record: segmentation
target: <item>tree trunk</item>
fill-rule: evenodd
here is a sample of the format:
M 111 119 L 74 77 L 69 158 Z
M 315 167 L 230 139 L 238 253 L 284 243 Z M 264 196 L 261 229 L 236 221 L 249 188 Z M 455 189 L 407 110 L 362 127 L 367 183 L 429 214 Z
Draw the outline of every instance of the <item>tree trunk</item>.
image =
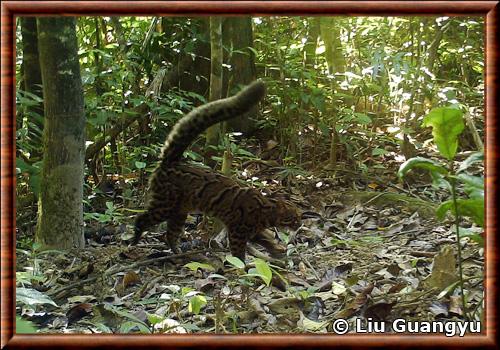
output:
M 339 19 L 332 17 L 322 17 L 320 20 L 320 26 L 321 36 L 325 44 L 326 49 L 325 54 L 329 71 L 330 74 L 341 73 L 345 72 L 346 62 L 342 46 L 340 39 L 340 27 L 338 23 Z
M 41 86 L 42 82 L 40 67 L 38 48 L 36 18 L 32 17 L 20 17 L 22 38 L 23 63 L 23 90 L 39 97 L 43 99 L 43 94 Z M 26 112 L 29 118 L 33 122 L 28 124 L 28 132 L 32 140 L 37 144 L 41 144 L 40 139 L 39 132 L 43 130 L 43 121 L 44 111 L 43 104 L 32 106 L 26 106 Z M 30 158 L 37 158 L 41 156 L 40 154 L 32 154 Z M 38 130 L 34 130 L 35 125 Z
M 251 82 L 256 79 L 255 55 L 251 49 L 253 46 L 253 40 L 252 21 L 251 17 L 229 17 L 224 22 L 224 27 L 223 34 L 226 40 L 224 40 L 231 49 L 230 56 L 228 60 L 231 67 L 230 74 L 227 74 L 227 86 L 228 96 L 232 95 L 237 92 L 239 85 L 247 85 Z M 246 133 L 252 133 L 255 129 L 255 125 L 250 119 L 256 113 L 248 113 L 243 116 L 229 120 L 227 123 L 231 130 L 237 130 Z
M 168 48 L 163 54 L 166 60 L 174 63 L 174 68 L 165 76 L 161 91 L 165 92 L 172 86 L 177 87 L 182 90 L 194 92 L 202 96 L 206 96 L 209 88 L 210 62 L 210 43 L 209 36 L 210 28 L 209 17 L 197 17 L 191 19 L 191 29 L 195 33 L 193 37 L 186 37 L 185 39 L 189 44 L 179 53 L 172 55 L 172 51 Z M 172 25 L 171 21 L 164 19 L 162 22 L 162 31 L 167 34 L 176 30 Z M 195 105 L 199 105 L 200 101 L 194 98 Z M 195 42 L 192 38 L 196 38 Z
M 210 77 L 209 100 L 214 101 L 220 99 L 222 96 L 222 65 L 223 61 L 222 38 L 221 17 L 211 16 L 210 21 L 211 56 L 211 73 Z M 207 129 L 206 136 L 206 146 L 215 146 L 218 144 L 220 135 L 220 125 L 216 124 Z M 211 149 L 207 149 L 206 157 L 209 164 L 210 164 L 210 159 L 214 152 Z
M 320 20 L 320 28 L 321 36 L 325 44 L 326 49 L 325 53 L 328 69 L 330 74 L 340 73 L 344 73 L 346 68 L 346 62 L 340 38 L 340 27 L 338 23 L 338 19 L 333 17 L 322 17 Z M 335 169 L 337 160 L 337 146 L 336 144 L 337 140 L 335 126 L 337 122 L 337 115 L 335 112 L 332 117 L 332 133 L 328 166 L 331 170 Z M 338 85 L 336 79 L 332 79 L 331 82 L 332 93 L 334 93 Z M 347 103 L 353 103 L 351 101 Z
M 83 93 L 81 81 L 76 33 L 76 19 L 72 17 L 47 17 L 38 19 L 39 44 L 45 109 L 46 114 L 43 138 L 44 150 L 36 241 L 40 243 L 44 249 L 64 249 L 84 246 L 83 227 L 83 170 L 85 147 L 85 123 Z
M 316 58 L 316 53 L 317 43 L 320 32 L 320 17 L 313 17 L 308 19 L 308 27 L 307 40 L 304 48 L 305 54 L 305 58 L 304 63 L 305 67 L 310 69 L 314 69 Z

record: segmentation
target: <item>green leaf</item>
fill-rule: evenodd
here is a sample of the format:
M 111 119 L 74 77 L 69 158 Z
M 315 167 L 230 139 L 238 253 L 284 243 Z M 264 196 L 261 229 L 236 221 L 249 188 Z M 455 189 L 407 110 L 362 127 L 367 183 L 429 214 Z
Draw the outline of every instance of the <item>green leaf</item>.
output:
M 372 151 L 372 156 L 376 156 L 383 155 L 387 153 L 388 153 L 385 149 L 381 148 L 374 148 Z
M 39 196 L 41 188 L 41 183 L 40 170 L 41 170 L 38 162 L 32 165 L 26 162 L 21 158 L 16 158 L 16 168 L 19 169 L 18 173 L 29 173 L 29 183 L 31 188 L 35 194 L 35 195 Z
M 57 307 L 58 306 L 51 298 L 40 292 L 34 289 L 25 288 L 21 288 L 17 287 L 16 290 L 16 301 L 26 305 L 30 305 L 30 306 L 42 304 L 49 304 Z
M 38 331 L 37 330 L 32 322 L 23 319 L 19 316 L 16 316 L 16 333 L 25 333 L 23 334 L 31 333 L 35 333 Z
M 263 260 L 255 257 L 254 261 L 256 269 L 257 272 L 266 284 L 268 287 L 272 279 L 272 273 L 271 269 L 268 264 Z
M 189 263 L 184 265 L 184 267 L 188 268 L 193 271 L 197 271 L 199 269 L 210 271 L 215 271 L 215 268 L 209 264 L 202 263 L 196 262 L 191 262 Z
M 459 237 L 461 238 L 465 237 L 469 237 L 470 239 L 483 246 L 484 246 L 484 238 L 478 233 L 469 228 L 459 227 Z
M 436 144 L 441 155 L 450 160 L 455 156 L 458 146 L 458 135 L 460 135 L 464 128 L 462 113 L 459 109 L 444 107 L 439 108 L 435 108 L 424 117 L 423 126 L 426 127 L 431 126 L 433 129 L 432 133 Z
M 26 172 L 30 174 L 37 173 L 39 173 L 40 169 L 28 163 L 21 158 L 16 158 L 16 168 L 18 168 L 22 171 L 20 172 Z
M 484 162 L 484 153 L 482 152 L 476 152 L 472 154 L 466 159 L 461 163 L 457 171 L 457 173 L 461 172 L 467 169 L 473 164 L 479 162 Z
M 479 199 L 458 199 L 457 204 L 458 214 L 461 216 L 465 216 L 471 218 L 475 223 L 481 227 L 484 227 L 484 199 L 478 198 Z M 448 201 L 444 202 L 438 207 L 436 211 L 436 215 L 439 220 L 443 220 L 447 212 L 451 211 L 454 216 L 456 214 L 454 209 L 453 200 Z
M 131 313 L 127 311 L 120 309 L 115 306 L 108 304 L 103 304 L 103 305 L 104 310 L 109 310 L 112 314 L 120 316 L 129 320 L 123 323 L 126 324 L 125 328 L 130 327 L 134 328 L 133 327 L 137 326 L 143 333 L 150 333 L 148 326 L 141 320 L 138 317 Z M 129 331 L 132 328 L 128 328 Z
M 254 158 L 256 158 L 254 154 L 250 152 L 240 148 L 240 149 L 237 150 L 237 154 L 240 155 L 249 157 L 253 159 Z
M 355 119 L 358 123 L 363 125 L 367 125 L 372 123 L 372 119 L 367 115 L 363 113 L 356 112 L 355 114 L 354 112 Z
M 139 169 L 144 169 L 146 167 L 146 163 L 144 162 L 136 161 L 135 164 L 136 168 Z
M 151 325 L 154 325 L 159 323 L 163 321 L 164 319 L 165 318 L 161 316 L 156 314 L 147 313 L 147 317 L 148 321 Z
M 240 269 L 244 269 L 245 267 L 245 263 L 238 258 L 233 256 L 226 256 L 225 260 L 235 267 Z
M 187 294 L 196 291 L 193 288 L 189 287 L 182 287 L 181 290 L 181 294 L 182 296 L 186 296 Z
M 109 211 L 113 211 L 115 210 L 114 203 L 110 201 L 107 201 L 105 204 L 107 208 Z
M 329 126 L 325 122 L 321 121 L 318 123 L 318 127 L 322 134 L 326 136 L 330 135 L 330 130 Z
M 123 323 L 122 323 L 119 328 L 119 333 L 130 333 L 130 331 L 136 327 L 139 328 L 140 332 L 144 334 L 150 334 L 151 330 L 144 323 L 140 322 L 131 321 L 127 321 Z
M 227 280 L 227 277 L 223 276 L 219 274 L 213 273 L 215 274 L 211 274 L 206 277 L 209 279 L 218 279 Z
M 436 216 L 438 219 L 439 220 L 444 220 L 446 213 L 451 210 L 454 201 L 450 200 L 442 203 L 441 204 L 436 210 Z
M 443 166 L 436 162 L 432 160 L 421 157 L 415 157 L 410 159 L 409 159 L 401 165 L 398 171 L 398 176 L 401 178 L 405 176 L 407 172 L 414 168 L 419 168 L 428 170 L 435 175 L 440 174 L 445 176 L 448 172 Z
M 206 297 L 202 295 L 196 295 L 191 298 L 190 298 L 188 306 L 188 311 L 192 313 L 198 315 L 201 310 L 207 303 Z
M 464 188 L 465 192 L 469 195 L 470 198 L 480 199 L 484 199 L 484 178 L 480 176 L 474 176 L 466 174 L 458 174 L 460 175 L 453 177 L 465 184 Z

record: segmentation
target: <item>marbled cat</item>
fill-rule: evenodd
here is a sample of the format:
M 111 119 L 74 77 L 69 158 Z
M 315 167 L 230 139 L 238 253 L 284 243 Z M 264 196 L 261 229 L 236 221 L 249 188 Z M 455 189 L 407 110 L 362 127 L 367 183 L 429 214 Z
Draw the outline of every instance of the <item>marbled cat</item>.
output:
M 211 102 L 196 108 L 184 116 L 174 125 L 165 142 L 159 163 L 152 175 L 149 184 L 149 201 L 147 205 L 147 211 L 137 216 L 135 222 L 135 233 L 134 244 L 139 241 L 144 231 L 161 222 L 167 221 L 167 231 L 163 238 L 169 245 L 173 252 L 178 253 L 179 240 L 184 231 L 184 225 L 189 212 L 202 212 L 209 216 L 218 218 L 227 228 L 231 254 L 245 261 L 246 246 L 248 241 L 256 242 L 270 250 L 269 243 L 260 239 L 264 229 L 272 227 L 288 227 L 296 229 L 300 226 L 300 214 L 298 208 L 289 201 L 264 195 L 257 189 L 243 186 L 236 181 L 212 170 L 189 164 L 182 160 L 182 154 L 203 131 L 216 123 L 240 116 L 256 108 L 265 95 L 265 84 L 258 79 L 234 96 Z

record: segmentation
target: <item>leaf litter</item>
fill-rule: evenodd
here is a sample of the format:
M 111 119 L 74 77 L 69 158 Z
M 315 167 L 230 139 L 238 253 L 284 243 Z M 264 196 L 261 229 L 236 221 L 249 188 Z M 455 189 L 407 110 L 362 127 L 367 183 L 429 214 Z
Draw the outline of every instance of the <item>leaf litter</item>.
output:
M 86 250 L 75 250 L 65 254 L 36 256 L 37 274 L 27 268 L 18 284 L 18 303 L 21 315 L 36 324 L 41 333 L 191 333 L 206 332 L 229 333 L 305 333 L 323 333 L 331 331 L 331 324 L 335 319 L 344 318 L 351 324 L 358 318 L 379 320 L 387 322 L 399 318 L 422 321 L 462 319 L 463 315 L 457 283 L 458 278 L 454 233 L 449 222 L 438 222 L 426 212 L 405 206 L 405 201 L 381 200 L 385 194 L 373 192 L 369 198 L 348 192 L 339 193 L 336 186 L 345 186 L 339 179 L 335 185 L 331 179 L 305 179 L 296 187 L 292 188 L 293 200 L 299 204 L 304 213 L 302 227 L 295 232 L 270 231 L 266 233 L 279 241 L 277 252 L 283 253 L 281 257 L 271 256 L 257 245 L 248 249 L 260 259 L 247 256 L 248 271 L 225 259 L 229 253 L 223 234 L 214 242 L 201 239 L 202 249 L 188 245 L 206 234 L 199 225 L 186 232 L 185 243 L 187 248 L 182 254 L 172 254 L 160 240 L 159 234 L 151 233 L 137 246 L 128 246 L 121 240 L 123 229 L 113 235 L 106 244 L 90 240 Z M 471 310 L 479 310 L 483 299 L 484 250 L 472 240 L 463 239 L 465 286 Z M 18 254 L 18 266 L 33 266 L 33 257 Z M 481 312 L 474 312 L 474 319 L 482 320 Z

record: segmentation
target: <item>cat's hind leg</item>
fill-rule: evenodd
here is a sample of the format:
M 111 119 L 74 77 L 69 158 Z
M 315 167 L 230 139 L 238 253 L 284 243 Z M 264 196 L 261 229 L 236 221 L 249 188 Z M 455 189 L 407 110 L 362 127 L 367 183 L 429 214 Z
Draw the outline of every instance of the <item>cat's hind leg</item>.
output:
M 245 262 L 246 249 L 247 241 L 247 234 L 236 231 L 228 230 L 228 237 L 230 249 L 232 255 L 239 258 L 242 262 Z

